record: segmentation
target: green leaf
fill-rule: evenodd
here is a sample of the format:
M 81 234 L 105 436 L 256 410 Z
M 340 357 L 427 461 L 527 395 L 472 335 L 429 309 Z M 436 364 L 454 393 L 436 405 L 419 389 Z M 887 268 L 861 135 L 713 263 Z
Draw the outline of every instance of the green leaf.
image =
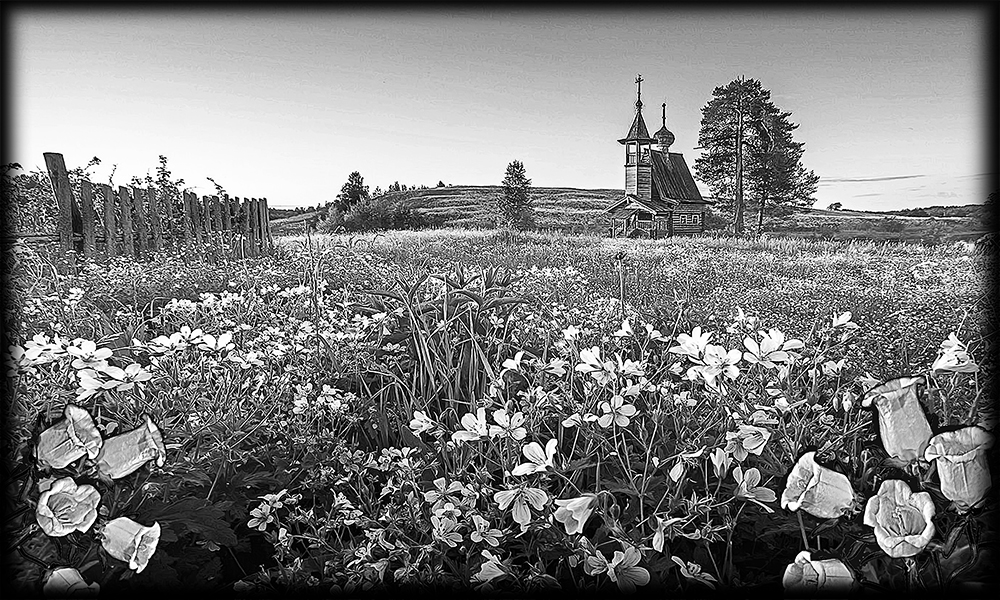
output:
M 230 525 L 224 519 L 225 511 L 223 507 L 198 498 L 187 498 L 144 514 L 145 521 L 158 521 L 162 527 L 167 526 L 180 533 L 190 532 L 200 535 L 202 539 L 212 541 L 225 546 L 235 546 L 238 540 Z

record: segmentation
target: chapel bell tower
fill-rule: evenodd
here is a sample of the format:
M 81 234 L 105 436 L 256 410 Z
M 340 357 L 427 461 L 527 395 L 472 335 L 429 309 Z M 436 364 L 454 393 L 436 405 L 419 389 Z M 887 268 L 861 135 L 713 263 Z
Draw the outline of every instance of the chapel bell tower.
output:
M 617 141 L 625 147 L 625 194 L 633 195 L 642 200 L 651 200 L 651 174 L 652 168 L 649 153 L 652 144 L 657 143 L 656 139 L 650 137 L 642 116 L 641 86 L 642 78 L 639 74 L 635 80 L 637 87 L 637 99 L 635 103 L 635 117 L 626 137 Z

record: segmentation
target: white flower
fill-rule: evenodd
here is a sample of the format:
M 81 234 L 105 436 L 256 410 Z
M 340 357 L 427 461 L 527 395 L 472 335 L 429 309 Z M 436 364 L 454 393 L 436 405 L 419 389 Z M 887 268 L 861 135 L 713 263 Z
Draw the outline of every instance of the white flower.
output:
M 409 426 L 415 435 L 418 435 L 425 432 L 433 431 L 435 427 L 435 422 L 429 418 L 426 414 L 421 411 L 414 411 L 413 419 L 410 421 Z
M 570 499 L 556 499 L 554 502 L 558 507 L 554 514 L 555 520 L 564 524 L 567 534 L 572 535 L 582 533 L 583 528 L 591 515 L 596 505 L 597 497 L 595 494 L 585 494 L 579 497 Z
M 101 586 L 96 582 L 87 584 L 78 570 L 73 568 L 64 567 L 55 569 L 46 576 L 42 590 L 45 597 L 67 598 L 72 597 L 98 597 Z
M 606 428 L 610 427 L 612 423 L 620 427 L 627 427 L 630 422 L 630 418 L 636 414 L 637 410 L 633 404 L 626 404 L 623 397 L 619 395 L 614 395 L 609 403 L 608 401 L 601 402 L 600 409 L 604 414 L 599 417 L 598 423 L 601 427 Z
M 582 362 L 576 365 L 575 370 L 582 373 L 588 373 L 600 385 L 606 385 L 617 378 L 615 362 L 601 360 L 601 352 L 599 347 L 593 346 L 591 349 L 585 349 L 580 351 L 580 359 Z
M 512 475 L 519 476 L 545 471 L 549 468 L 554 468 L 554 458 L 557 444 L 557 440 L 553 438 L 547 442 L 544 451 L 541 445 L 536 442 L 532 442 L 526 445 L 522 449 L 522 453 L 531 462 L 518 465 L 511 471 Z
M 627 546 L 624 552 L 616 551 L 607 568 L 607 572 L 612 581 L 616 582 L 620 590 L 625 593 L 633 593 L 637 586 L 642 586 L 648 584 L 650 580 L 650 574 L 645 568 L 637 566 L 642 557 L 640 551 L 632 546 Z
M 527 525 L 531 519 L 529 504 L 537 510 L 541 511 L 548 500 L 546 492 L 538 488 L 526 487 L 519 487 L 511 489 L 498 491 L 494 495 L 494 499 L 498 504 L 501 511 L 505 511 L 512 506 L 512 514 L 514 521 L 523 526 Z
M 508 359 L 503 362 L 502 366 L 503 370 L 507 370 L 518 371 L 523 357 L 524 353 L 523 351 L 518 351 L 515 355 L 513 359 Z
M 932 371 L 939 372 L 974 373 L 978 371 L 979 367 L 971 358 L 965 345 L 959 340 L 954 332 L 951 332 L 947 340 L 942 343 L 937 357 L 932 366 Z
M 62 469 L 84 456 L 93 459 L 97 457 L 104 442 L 90 414 L 86 410 L 69 403 L 64 410 L 64 418 L 40 434 L 36 449 L 36 456 L 41 467 L 46 468 Z
M 567 328 L 563 330 L 563 335 L 566 340 L 571 341 L 578 339 L 581 330 L 576 327 L 571 325 Z
M 677 354 L 682 354 L 692 358 L 700 358 L 713 334 L 709 332 L 702 334 L 701 327 L 699 326 L 694 328 L 691 334 L 682 333 L 677 336 L 676 340 L 678 345 L 670 348 L 669 352 Z
M 812 560 L 810 551 L 802 551 L 796 556 L 795 561 L 787 566 L 782 579 L 783 586 L 787 593 L 806 596 L 821 593 L 835 593 L 839 595 L 844 595 L 851 590 L 855 581 L 853 574 L 842 561 L 835 559 L 829 559 L 817 561 Z
M 476 413 L 467 413 L 462 417 L 461 423 L 465 430 L 456 431 L 452 435 L 452 440 L 457 443 L 476 441 L 489 438 L 490 434 L 489 426 L 486 415 L 485 408 L 478 408 Z
M 499 409 L 493 412 L 493 417 L 498 426 L 490 426 L 490 437 L 508 437 L 515 440 L 523 440 L 527 434 L 527 430 L 522 426 L 525 421 L 525 415 L 521 412 L 517 412 L 510 417 L 505 409 Z
M 113 520 L 106 525 L 102 532 L 102 545 L 109 555 L 120 560 L 127 562 L 130 569 L 140 573 L 146 568 L 149 559 L 155 552 L 160 536 L 160 524 L 155 522 L 151 527 L 146 527 L 128 518 L 122 517 Z

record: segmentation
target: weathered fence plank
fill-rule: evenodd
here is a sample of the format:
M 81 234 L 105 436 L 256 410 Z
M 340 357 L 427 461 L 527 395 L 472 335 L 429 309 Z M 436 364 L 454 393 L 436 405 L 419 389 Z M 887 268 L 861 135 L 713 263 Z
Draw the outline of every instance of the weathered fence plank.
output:
M 191 193 L 189 208 L 195 237 L 196 251 L 200 254 L 203 250 L 203 246 L 205 241 L 201 205 L 196 194 Z
M 127 188 L 123 186 L 119 186 L 118 193 L 119 206 L 121 211 L 123 240 L 123 252 L 125 256 L 132 257 L 136 256 L 132 220 L 132 202 Z
M 107 184 L 100 184 L 100 188 L 103 199 L 105 251 L 106 256 L 110 258 L 116 256 L 117 252 L 117 246 L 116 241 L 117 235 L 115 211 L 115 200 L 112 188 Z
M 155 188 L 150 187 L 145 190 L 149 206 L 149 217 L 151 233 L 151 249 L 154 253 L 160 251 L 164 246 L 162 224 L 160 217 L 160 210 Z
M 223 220 L 221 212 L 221 205 L 219 197 L 216 195 L 211 196 L 212 217 L 213 229 L 218 232 L 223 232 Z
M 232 218 L 231 211 L 232 205 L 230 197 L 227 194 L 222 196 L 221 201 L 222 226 L 224 231 L 229 232 L 227 236 L 227 242 L 231 244 L 232 236 Z
M 149 248 L 149 243 L 147 219 L 144 204 L 142 199 L 143 195 L 142 190 L 136 186 L 132 186 L 133 213 L 133 224 L 136 234 L 139 255 L 147 255 Z
M 63 156 L 58 153 L 43 153 L 44 158 L 58 207 L 57 231 L 59 238 L 60 249 L 65 253 L 73 249 L 73 226 L 72 217 L 74 213 L 73 206 L 72 188 L 70 183 Z
M 95 230 L 95 226 L 96 214 L 94 209 L 92 185 L 88 180 L 84 179 L 80 182 L 83 244 L 84 258 L 91 259 L 96 255 Z
M 186 252 L 190 252 L 195 241 L 194 230 L 191 207 L 191 199 L 192 193 L 185 190 L 182 193 L 182 202 L 181 207 L 184 232 L 184 243 Z
M 174 199 L 172 191 L 160 197 L 161 204 L 163 205 L 165 218 L 164 233 L 166 246 L 176 248 L 178 244 L 176 228 L 174 221 L 173 209 Z

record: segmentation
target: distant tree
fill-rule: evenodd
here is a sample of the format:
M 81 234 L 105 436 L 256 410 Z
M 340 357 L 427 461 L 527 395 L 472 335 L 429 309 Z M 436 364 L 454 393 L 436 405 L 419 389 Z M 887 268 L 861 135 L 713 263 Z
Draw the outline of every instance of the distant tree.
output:
M 531 225 L 533 214 L 530 193 L 531 181 L 526 175 L 525 167 L 520 161 L 515 160 L 507 166 L 505 176 L 502 182 L 502 192 L 498 199 L 498 206 L 500 221 L 502 226 L 513 229 L 521 229 Z
M 340 211 L 345 213 L 354 205 L 363 200 L 366 200 L 370 198 L 368 187 L 364 185 L 363 178 L 359 172 L 355 171 L 350 174 L 347 182 L 343 185 L 340 193 L 336 198 L 335 205 Z
M 703 114 L 698 144 L 705 152 L 694 162 L 697 177 L 709 186 L 712 195 L 721 199 L 732 208 L 734 230 L 738 235 L 744 232 L 744 213 L 748 199 L 758 207 L 758 226 L 762 228 L 765 205 L 807 206 L 813 204 L 819 177 L 801 165 L 804 143 L 793 141 L 792 132 L 799 126 L 788 120 L 792 113 L 782 111 L 770 100 L 770 91 L 763 88 L 758 80 L 741 78 L 713 90 L 713 97 L 702 110 Z
M 388 191 L 391 192 L 397 192 L 401 191 L 401 187 L 398 181 L 395 181 L 394 183 L 389 186 Z
M 842 210 L 842 203 L 840 202 L 833 202 L 835 203 L 831 203 L 828 207 L 828 210 L 834 211 L 838 211 Z
M 382 195 L 384 193 L 378 185 L 372 193 L 372 197 L 378 197 Z
M 439 180 L 439 181 L 436 187 L 442 188 L 440 187 L 445 187 L 445 184 L 442 182 L 444 181 Z

